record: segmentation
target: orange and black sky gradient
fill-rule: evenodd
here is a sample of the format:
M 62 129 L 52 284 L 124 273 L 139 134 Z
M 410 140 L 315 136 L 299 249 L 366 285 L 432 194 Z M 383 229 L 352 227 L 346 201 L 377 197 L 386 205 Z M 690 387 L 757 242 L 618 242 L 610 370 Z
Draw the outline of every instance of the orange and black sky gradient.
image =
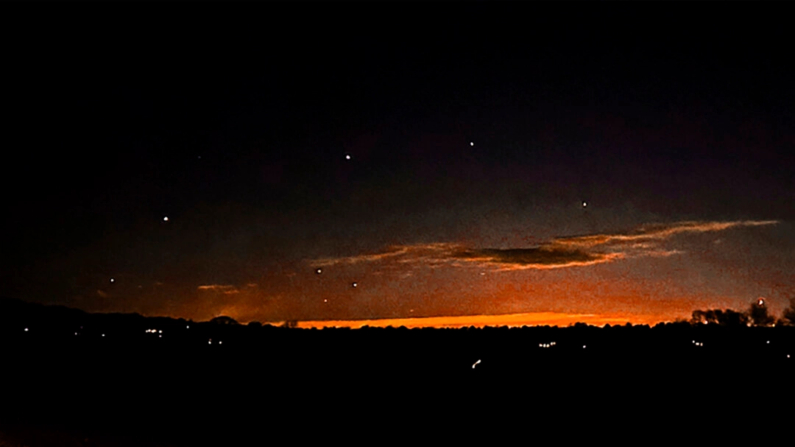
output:
M 787 61 L 794 32 L 781 15 L 746 5 L 721 5 L 729 20 L 717 20 L 710 5 L 617 4 L 279 3 L 224 4 L 10 5 L 15 21 L 0 32 L 10 48 L 5 56 L 2 186 L 5 229 L 0 255 L 0 295 L 103 312 L 131 312 L 206 320 L 224 314 L 242 322 L 298 320 L 301 327 L 374 325 L 454 327 L 481 325 L 652 323 L 688 317 L 695 308 L 742 308 L 764 296 L 774 314 L 795 295 L 795 90 Z

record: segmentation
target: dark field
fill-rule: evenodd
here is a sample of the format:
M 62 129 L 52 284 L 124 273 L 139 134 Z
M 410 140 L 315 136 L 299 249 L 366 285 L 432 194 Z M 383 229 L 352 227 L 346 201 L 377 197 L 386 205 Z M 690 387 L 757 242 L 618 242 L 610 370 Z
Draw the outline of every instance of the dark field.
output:
M 380 433 L 404 422 L 476 413 L 488 418 L 502 411 L 534 412 L 534 417 L 553 418 L 588 408 L 588 418 L 596 421 L 617 413 L 594 411 L 593 405 L 617 406 L 622 417 L 633 416 L 640 402 L 644 405 L 643 415 L 666 407 L 654 404 L 688 396 L 720 407 L 720 402 L 733 403 L 759 391 L 758 382 L 772 388 L 791 379 L 795 363 L 795 327 L 730 327 L 681 323 L 655 326 L 491 328 L 479 329 L 337 329 L 315 330 L 195 322 L 130 315 L 93 315 L 62 308 L 52 308 L 6 301 L 1 318 L 3 399 L 2 432 L 8 445 L 246 445 L 249 441 L 282 437 L 325 437 L 329 430 L 355 430 L 349 424 L 362 424 L 361 431 L 381 427 Z

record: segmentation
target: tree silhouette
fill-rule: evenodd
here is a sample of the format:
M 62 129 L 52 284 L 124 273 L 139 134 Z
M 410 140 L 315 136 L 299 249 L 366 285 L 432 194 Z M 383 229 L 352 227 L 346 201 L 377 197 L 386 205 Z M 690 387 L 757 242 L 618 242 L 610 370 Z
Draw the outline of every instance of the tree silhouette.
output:
M 718 324 L 725 326 L 732 327 L 747 326 L 748 322 L 748 317 L 744 313 L 729 309 L 726 309 L 719 317 Z
M 790 298 L 790 302 L 789 306 L 784 310 L 783 315 L 782 322 L 787 325 L 791 326 L 795 326 L 795 297 Z
M 282 327 L 287 328 L 297 328 L 298 326 L 298 321 L 296 320 L 286 320 L 282 325 Z
M 760 298 L 760 299 L 752 303 L 748 311 L 748 315 L 753 326 L 769 326 L 775 323 L 775 317 L 769 314 L 768 309 L 764 300 Z
M 730 327 L 747 326 L 750 313 L 747 315 L 737 311 L 729 309 L 724 310 L 720 309 L 709 309 L 707 310 L 696 310 L 692 312 L 690 323 L 693 324 L 703 324 L 707 323 Z

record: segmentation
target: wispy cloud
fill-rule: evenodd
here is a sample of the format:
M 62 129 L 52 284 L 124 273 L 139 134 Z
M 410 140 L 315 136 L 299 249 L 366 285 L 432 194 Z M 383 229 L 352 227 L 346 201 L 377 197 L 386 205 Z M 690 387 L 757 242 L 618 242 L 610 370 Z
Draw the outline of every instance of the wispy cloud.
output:
M 211 291 L 219 293 L 228 294 L 226 295 L 232 294 L 236 294 L 240 293 L 237 287 L 232 285 L 219 285 L 213 284 L 211 285 L 202 285 L 198 286 L 198 290 L 203 291 Z
M 722 231 L 737 227 L 752 227 L 776 224 L 780 221 L 769 220 L 764 221 L 699 222 L 695 221 L 646 225 L 627 232 L 596 234 L 556 238 L 533 247 L 521 248 L 475 248 L 453 243 L 439 243 L 392 246 L 379 253 L 336 258 L 326 258 L 313 261 L 313 265 L 322 267 L 381 262 L 394 262 L 400 264 L 422 264 L 427 266 L 452 265 L 477 265 L 501 270 L 548 269 L 592 265 L 639 257 L 664 257 L 682 253 L 681 251 L 666 248 L 662 244 L 676 235 Z

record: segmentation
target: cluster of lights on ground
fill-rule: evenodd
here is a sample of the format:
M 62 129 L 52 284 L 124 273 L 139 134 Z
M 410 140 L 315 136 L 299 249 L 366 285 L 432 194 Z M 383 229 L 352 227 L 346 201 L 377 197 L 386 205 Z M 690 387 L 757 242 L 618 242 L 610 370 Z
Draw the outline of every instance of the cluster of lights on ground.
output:
M 158 335 L 158 338 L 163 338 L 163 329 L 146 329 L 144 333 L 149 334 Z M 554 341 L 544 343 L 539 343 L 537 347 L 544 349 L 553 348 L 558 344 Z M 697 347 L 704 347 L 704 343 L 693 339 L 690 343 Z M 472 370 L 478 365 L 482 363 L 482 359 L 478 359 L 472 366 Z M 25 327 L 23 332 L 29 333 L 31 328 Z M 218 340 L 215 344 L 222 345 L 224 341 Z M 208 344 L 212 346 L 213 340 L 208 338 Z M 791 355 L 787 353 L 786 358 L 790 360 Z M 769 339 L 766 342 L 767 346 L 771 343 Z M 79 336 L 79 332 L 75 332 L 75 336 Z M 586 349 L 586 345 L 582 345 L 582 349 Z M 187 324 L 186 329 L 191 328 Z M 105 337 L 104 332 L 101 337 Z

